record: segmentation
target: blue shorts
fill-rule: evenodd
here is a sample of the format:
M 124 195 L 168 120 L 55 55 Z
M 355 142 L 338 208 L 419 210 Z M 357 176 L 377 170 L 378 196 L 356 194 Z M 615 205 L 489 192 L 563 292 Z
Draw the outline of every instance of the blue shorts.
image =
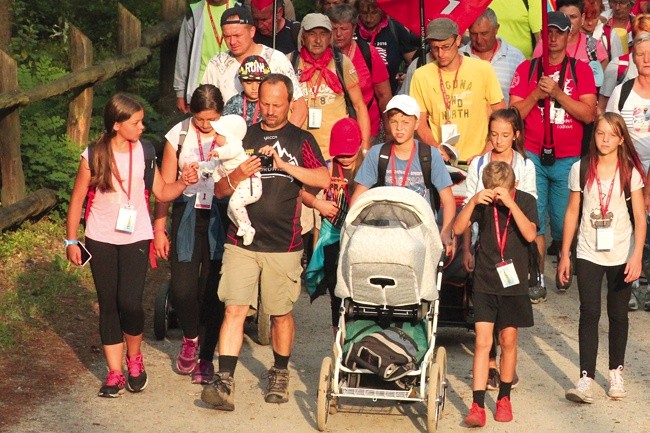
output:
M 538 198 L 537 204 L 539 223 L 538 235 L 544 235 L 547 223 L 550 219 L 551 236 L 554 241 L 562 241 L 563 226 L 565 213 L 568 204 L 570 193 L 568 184 L 569 174 L 572 166 L 580 157 L 575 157 L 557 158 L 552 166 L 545 166 L 541 164 L 540 157 L 527 151 L 528 157 L 532 160 L 535 166 L 536 174 L 536 182 Z

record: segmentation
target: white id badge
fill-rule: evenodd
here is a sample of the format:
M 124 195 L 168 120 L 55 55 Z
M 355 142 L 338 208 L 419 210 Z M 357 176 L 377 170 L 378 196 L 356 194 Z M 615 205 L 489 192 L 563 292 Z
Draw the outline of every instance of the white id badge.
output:
M 611 250 L 613 247 L 614 236 L 613 233 L 613 229 L 610 225 L 610 227 L 598 227 L 596 230 L 596 251 L 604 251 Z
M 308 127 L 310 128 L 317 129 L 321 127 L 322 121 L 322 108 L 310 107 L 308 110 Z
M 446 141 L 450 138 L 456 135 L 458 135 L 458 127 L 456 124 L 450 123 L 446 123 L 441 125 L 441 142 L 445 142 Z
M 116 230 L 127 233 L 133 233 L 135 228 L 135 224 L 137 213 L 135 209 L 127 205 L 120 207 L 117 219 L 116 226 Z
M 553 108 L 552 107 L 551 112 L 552 117 L 551 118 L 553 123 L 557 125 L 563 125 L 565 121 L 565 110 L 562 108 Z
M 213 196 L 214 195 L 212 191 L 206 192 L 197 192 L 196 196 L 195 205 L 194 207 L 198 209 L 211 209 L 212 204 Z
M 511 259 L 502 261 L 496 265 L 496 267 L 499 277 L 504 288 L 519 284 L 518 276 Z

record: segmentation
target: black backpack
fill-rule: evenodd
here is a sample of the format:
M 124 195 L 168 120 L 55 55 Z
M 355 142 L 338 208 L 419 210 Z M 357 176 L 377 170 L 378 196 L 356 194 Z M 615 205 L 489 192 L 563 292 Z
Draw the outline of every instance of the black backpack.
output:
M 440 206 L 440 196 L 438 191 L 432 183 L 431 176 L 431 150 L 430 146 L 416 142 L 416 146 L 418 147 L 418 155 L 424 179 L 425 186 L 430 191 L 430 200 L 432 208 L 436 213 L 439 210 Z M 378 162 L 378 174 L 377 181 L 373 187 L 385 186 L 385 175 L 387 170 L 387 166 L 390 158 L 390 154 L 392 143 L 388 142 L 382 145 L 379 155 Z
M 357 114 L 346 86 L 343 74 L 343 56 L 340 50 L 336 47 L 332 47 L 334 58 L 336 73 L 339 80 L 342 86 L 347 111 L 350 118 L 357 119 Z M 293 51 L 290 55 L 290 60 L 295 73 L 297 73 L 300 56 L 298 51 Z
M 618 104 L 618 112 L 621 113 L 625 103 L 629 96 L 636 80 L 636 78 L 629 80 L 622 84 Z

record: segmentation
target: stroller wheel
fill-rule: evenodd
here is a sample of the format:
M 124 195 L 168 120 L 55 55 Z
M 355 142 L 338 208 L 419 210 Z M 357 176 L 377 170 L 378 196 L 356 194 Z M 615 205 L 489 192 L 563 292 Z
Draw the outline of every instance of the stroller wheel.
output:
M 332 365 L 332 359 L 329 357 L 325 357 L 322 362 L 319 379 L 317 399 L 317 424 L 319 431 L 325 431 L 327 420 L 331 409 L 330 400 L 332 399 L 331 395 Z
M 436 354 L 435 361 L 439 368 L 440 373 L 440 377 L 439 390 L 438 394 L 440 401 L 439 403 L 440 407 L 439 413 L 439 417 L 442 417 L 444 411 L 446 399 L 447 383 L 447 355 L 445 347 L 438 347 Z
M 440 375 L 440 370 L 437 363 L 431 363 L 429 366 L 427 388 L 427 433 L 436 433 L 440 412 L 440 406 L 438 398 Z
M 170 314 L 172 310 L 170 298 L 170 283 L 168 282 L 161 286 L 156 296 L 154 308 L 154 315 L 153 319 L 154 325 L 154 334 L 157 340 L 163 340 L 166 336 L 167 331 L 170 323 Z

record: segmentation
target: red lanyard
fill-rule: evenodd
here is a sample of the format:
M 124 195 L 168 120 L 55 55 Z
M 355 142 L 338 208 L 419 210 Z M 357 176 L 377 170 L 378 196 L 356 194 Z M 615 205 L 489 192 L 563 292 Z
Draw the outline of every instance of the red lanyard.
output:
M 440 87 L 443 98 L 443 101 L 445 105 L 446 111 L 446 118 L 445 120 L 448 124 L 450 120 L 451 104 L 452 103 L 451 98 L 448 97 L 446 92 L 441 70 L 438 66 L 438 71 Z M 454 79 L 452 84 L 452 88 L 451 95 L 453 98 L 453 94 L 457 85 L 457 81 L 458 73 L 462 64 L 462 56 L 458 53 L 459 59 L 459 65 L 455 73 Z
M 133 143 L 129 142 L 129 164 L 128 187 L 128 191 L 124 188 L 123 184 L 123 180 L 121 176 L 116 162 L 113 156 L 113 162 L 116 174 L 116 178 L 118 179 L 121 190 L 127 195 L 128 204 L 130 204 L 130 200 L 132 180 L 132 161 Z
M 503 262 L 508 230 L 509 222 L 510 222 L 512 214 L 509 209 L 508 213 L 505 226 L 502 238 L 501 234 L 499 220 L 498 212 L 496 204 L 493 207 L 493 211 L 495 226 L 496 238 L 497 244 L 499 248 L 501 259 Z
M 578 40 L 575 47 L 572 57 L 575 58 L 576 58 L 577 53 L 579 48 L 582 36 L 582 32 L 579 32 L 578 36 Z
M 221 46 L 223 42 L 223 35 L 220 35 L 216 27 L 211 10 L 210 5 L 206 4 L 207 9 L 214 35 L 219 47 L 221 47 Z M 226 9 L 230 8 L 229 7 L 229 0 L 226 3 Z
M 603 203 L 603 196 L 600 179 L 596 177 L 599 195 L 599 199 L 600 203 L 602 218 L 606 218 L 607 212 L 609 207 L 617 172 L 618 174 L 619 164 L 617 160 L 616 169 L 610 185 L 608 193 L 606 197 L 606 201 Z
M 490 57 L 488 61 L 489 62 L 491 63 L 498 49 L 499 45 L 499 43 L 497 39 Z M 471 48 L 471 52 L 476 55 L 476 53 L 473 48 Z
M 259 116 L 260 105 L 259 104 L 259 99 L 256 103 L 251 124 L 257 123 L 257 120 Z M 248 101 L 246 96 L 244 96 L 243 99 L 243 117 L 246 121 L 247 119 L 247 103 Z
M 318 81 L 316 82 L 316 86 L 313 88 L 312 89 L 314 104 L 315 106 L 318 92 L 322 81 L 323 80 L 323 76 L 322 71 L 319 71 Z M 310 83 L 311 85 L 311 80 Z
M 205 161 L 204 153 L 202 145 L 200 130 L 196 127 L 195 126 L 195 130 L 197 135 L 197 139 L 200 158 L 201 161 Z M 210 148 L 211 152 L 214 148 L 216 142 L 217 141 L 213 139 Z
M 409 159 L 407 163 L 401 183 L 401 186 L 404 187 L 406 183 L 406 180 L 412 164 L 415 153 L 416 145 L 414 142 Z M 394 147 L 395 147 L 394 143 L 391 147 L 391 152 L 390 157 L 392 176 L 392 186 L 397 186 L 397 182 L 395 166 L 395 152 Z

